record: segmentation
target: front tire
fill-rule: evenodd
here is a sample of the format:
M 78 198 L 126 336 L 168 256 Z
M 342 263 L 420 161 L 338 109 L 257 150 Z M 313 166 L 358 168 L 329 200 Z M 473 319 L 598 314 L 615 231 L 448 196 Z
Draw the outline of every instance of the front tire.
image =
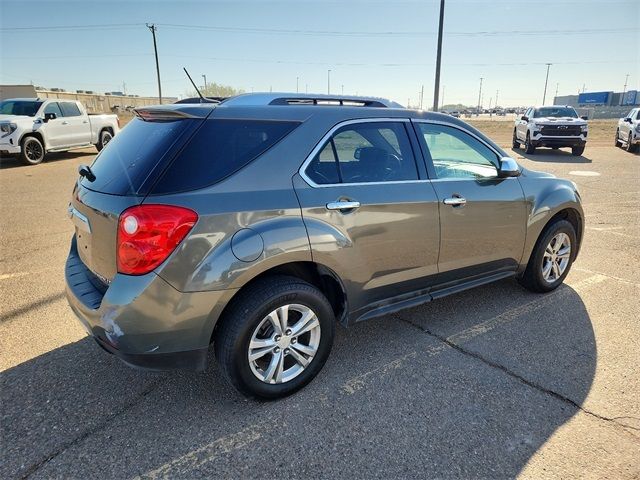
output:
M 298 278 L 286 276 L 274 276 L 259 280 L 240 293 L 225 313 L 215 336 L 215 355 L 226 377 L 233 386 L 246 396 L 265 399 L 277 399 L 291 394 L 307 385 L 319 372 L 328 358 L 333 342 L 335 327 L 335 316 L 328 300 L 316 287 Z
M 626 145 L 626 151 L 629 152 L 634 152 L 635 150 L 635 146 L 632 142 L 633 137 L 633 133 L 631 129 L 630 129 L 627 140 Z
M 577 245 L 576 233 L 572 224 L 566 220 L 558 220 L 547 226 L 543 231 L 535 246 L 526 269 L 519 281 L 525 288 L 534 292 L 544 293 L 556 289 L 565 279 L 575 258 Z
M 614 142 L 615 147 L 621 147 L 622 145 L 621 141 L 620 140 L 620 135 L 619 129 L 616 130 L 615 139 L 615 144 Z
M 525 153 L 531 155 L 535 154 L 536 147 L 531 144 L 530 134 L 527 132 L 525 143 Z
M 513 133 L 512 142 L 512 148 L 515 149 L 520 148 L 520 143 L 517 138 L 516 130 L 514 129 Z
M 98 152 L 100 152 L 113 138 L 113 134 L 107 129 L 105 129 L 100 132 L 99 136 L 98 143 L 95 145 Z
M 22 163 L 26 165 L 36 165 L 42 163 L 46 154 L 44 146 L 38 137 L 31 135 L 24 137 L 21 144 L 21 151 L 19 157 Z
M 579 156 L 583 154 L 585 149 L 585 146 L 580 146 L 576 147 L 572 147 L 572 155 L 575 156 Z

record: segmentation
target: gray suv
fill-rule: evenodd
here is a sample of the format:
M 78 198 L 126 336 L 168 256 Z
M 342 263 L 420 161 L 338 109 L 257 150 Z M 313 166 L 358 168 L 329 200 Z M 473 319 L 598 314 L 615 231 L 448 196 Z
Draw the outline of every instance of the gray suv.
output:
M 580 196 L 574 183 L 522 168 L 481 132 L 449 115 L 408 110 L 383 99 L 279 94 L 246 94 L 212 104 L 145 107 L 97 157 L 90 167 L 82 166 L 68 210 L 76 229 L 66 265 L 67 298 L 74 312 L 100 346 L 130 365 L 153 369 L 184 368 L 204 370 L 211 343 L 218 362 L 230 382 L 245 395 L 276 399 L 302 388 L 319 372 L 331 351 L 336 321 L 346 325 L 380 316 L 499 279 L 514 277 L 531 291 L 549 292 L 561 284 L 578 252 L 584 228 Z

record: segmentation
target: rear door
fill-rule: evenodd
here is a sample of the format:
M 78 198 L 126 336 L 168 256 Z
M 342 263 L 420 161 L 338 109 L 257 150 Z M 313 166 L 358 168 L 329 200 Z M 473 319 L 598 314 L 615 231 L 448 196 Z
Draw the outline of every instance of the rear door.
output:
M 388 298 L 414 291 L 425 286 L 425 278 L 436 274 L 439 243 L 438 203 L 434 190 L 426 178 L 426 171 L 418 171 L 415 152 L 419 148 L 412 134 L 409 121 L 402 119 L 367 119 L 344 122 L 333 128 L 313 151 L 301 169 L 301 178 L 293 179 L 308 231 L 314 260 L 334 270 L 343 281 L 348 292 L 351 312 L 357 311 Z
M 442 280 L 458 280 L 479 274 L 516 269 L 523 253 L 526 230 L 527 211 L 523 191 L 517 178 L 498 178 L 499 153 L 472 133 L 457 126 L 417 121 L 416 129 L 434 176 L 432 182 L 440 204 L 441 241 L 438 265 Z
M 78 105 L 74 102 L 59 102 L 63 115 L 63 125 L 67 126 L 68 136 L 68 140 L 65 146 L 81 145 L 90 143 L 91 139 L 91 130 L 87 114 L 82 113 Z

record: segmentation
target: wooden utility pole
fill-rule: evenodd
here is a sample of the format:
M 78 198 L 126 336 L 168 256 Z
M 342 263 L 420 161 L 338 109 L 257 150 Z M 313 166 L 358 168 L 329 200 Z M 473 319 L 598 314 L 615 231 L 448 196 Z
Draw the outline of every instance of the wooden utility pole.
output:
M 434 92 L 433 111 L 438 111 L 439 100 L 440 78 L 441 61 L 442 43 L 443 32 L 444 14 L 445 0 L 441 0 L 440 5 L 439 27 L 438 34 L 436 65 L 435 79 Z
M 157 27 L 153 24 L 147 24 L 146 25 L 152 33 L 153 38 L 153 42 L 155 57 L 157 76 L 158 87 L 159 103 L 162 104 L 162 98 L 161 83 L 159 65 L 158 54 L 157 50 L 156 35 Z

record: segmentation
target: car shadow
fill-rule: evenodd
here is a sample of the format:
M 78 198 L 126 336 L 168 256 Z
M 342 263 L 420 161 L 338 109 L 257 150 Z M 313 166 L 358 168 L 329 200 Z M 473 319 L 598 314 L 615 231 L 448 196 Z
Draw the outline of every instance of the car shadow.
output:
M 189 477 L 298 476 L 321 472 L 323 476 L 404 476 L 419 470 L 421 477 L 514 478 L 550 436 L 579 410 L 593 383 L 597 355 L 595 338 L 589 315 L 578 293 L 566 285 L 549 295 L 530 294 L 511 281 L 503 281 L 338 331 L 332 355 L 317 379 L 297 394 L 274 403 L 245 400 L 228 385 L 213 362 L 206 373 L 145 373 L 127 367 L 100 349 L 89 338 L 52 350 L 0 374 L 4 463 L 0 468 L 1 477 L 24 477 L 36 471 L 42 476 L 107 477 Z M 284 444 L 289 446 L 286 460 L 274 457 Z M 446 338 L 455 348 L 438 338 Z
M 536 149 L 536 154 L 526 154 L 522 148 L 517 149 L 511 148 L 511 150 L 516 156 L 516 158 L 521 157 L 537 162 L 556 163 L 573 163 L 577 164 L 584 163 L 592 163 L 592 160 L 582 155 L 578 156 L 573 156 L 570 151 L 560 150 L 562 149 L 555 150 L 546 148 Z
M 95 156 L 98 153 L 94 151 L 76 150 L 76 151 L 48 153 L 43 163 L 52 163 L 84 157 L 91 155 Z M 17 156 L 4 156 L 0 158 L 0 170 L 22 167 L 28 168 L 37 167 L 37 165 L 24 165 Z

